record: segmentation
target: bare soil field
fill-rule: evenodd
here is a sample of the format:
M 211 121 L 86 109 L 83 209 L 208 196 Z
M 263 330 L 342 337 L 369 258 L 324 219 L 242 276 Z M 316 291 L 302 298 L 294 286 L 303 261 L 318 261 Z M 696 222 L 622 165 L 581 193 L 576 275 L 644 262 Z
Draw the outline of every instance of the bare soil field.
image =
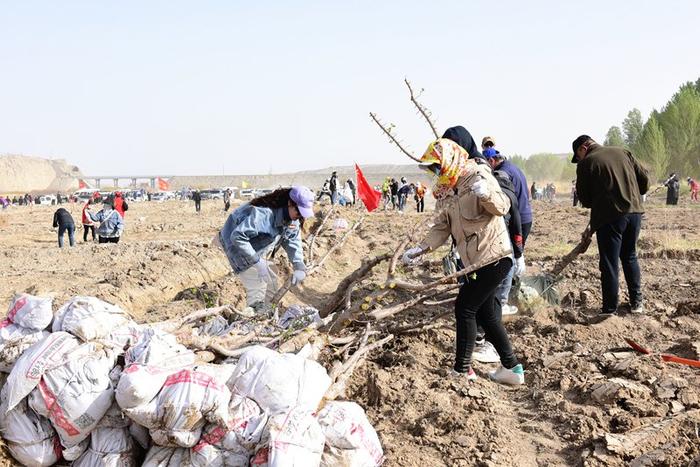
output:
M 514 389 L 489 382 L 487 373 L 493 365 L 476 364 L 478 382 L 470 384 L 450 377 L 454 335 L 451 302 L 418 305 L 393 317 L 391 324 L 396 330 L 431 316 L 446 315 L 418 331 L 395 332 L 395 338 L 356 369 L 346 395 L 364 406 L 384 445 L 387 466 L 480 465 L 484 466 L 623 465 L 700 465 L 700 368 L 663 362 L 659 356 L 663 352 L 693 359 L 700 359 L 700 206 L 683 203 L 675 208 L 649 203 L 639 244 L 647 312 L 633 316 L 626 311 L 626 293 L 621 292 L 621 314 L 598 323 L 595 316 L 600 306 L 596 245 L 565 270 L 565 277 L 558 285 L 561 307 L 538 303 L 505 320 L 517 354 L 526 369 L 526 385 Z M 0 303 L 8 304 L 15 291 L 55 296 L 55 307 L 73 295 L 94 295 L 128 309 L 139 322 L 157 321 L 221 303 L 240 307 L 245 297 L 223 254 L 209 244 L 226 217 L 220 201 L 204 201 L 202 213 L 195 213 L 192 202 L 170 201 L 162 203 L 132 203 L 127 213 L 125 234 L 118 246 L 82 242 L 82 230 L 76 232 L 76 247 L 59 249 L 50 227 L 55 206 L 16 207 L 0 212 Z M 360 265 L 362 258 L 392 251 L 405 234 L 431 213 L 410 213 L 380 212 L 369 214 L 353 236 L 328 261 L 325 267 L 285 298 L 285 304 L 301 303 L 321 308 L 342 279 Z M 588 210 L 571 207 L 569 201 L 557 203 L 534 202 L 535 220 L 526 251 L 528 275 L 547 270 L 577 242 L 587 221 Z M 443 274 L 437 260 L 398 272 L 423 282 Z M 386 263 L 352 295 L 358 303 L 386 278 Z M 326 252 L 342 233 L 330 229 L 318 239 L 318 254 Z M 353 222 L 361 217 L 363 211 L 348 208 L 333 215 Z M 641 355 L 628 347 L 626 337 L 654 351 L 652 355 Z M 385 295 L 385 303 L 399 302 L 411 294 L 397 290 Z M 288 269 L 283 253 L 274 258 L 283 275 Z M 79 225 L 81 205 L 68 205 Z M 13 465 L 7 453 L 0 464 Z

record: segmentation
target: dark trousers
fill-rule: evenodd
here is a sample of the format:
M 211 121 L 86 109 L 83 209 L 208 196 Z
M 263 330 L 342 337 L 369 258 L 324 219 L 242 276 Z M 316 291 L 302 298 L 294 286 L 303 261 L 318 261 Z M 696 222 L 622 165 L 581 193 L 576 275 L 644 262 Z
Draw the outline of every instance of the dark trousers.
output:
M 518 364 L 506 331 L 501 321 L 500 302 L 495 298 L 496 289 L 514 264 L 510 258 L 503 258 L 498 261 L 483 267 L 475 272 L 476 278 L 470 279 L 461 286 L 455 305 L 456 329 L 456 353 L 454 369 L 459 372 L 466 372 L 470 367 L 477 331 L 477 324 L 484 329 L 486 339 L 494 345 L 500 357 L 502 365 L 507 368 L 511 368 Z
M 196 201 L 195 199 L 195 206 L 196 212 L 200 212 L 201 208 L 201 201 Z
M 529 223 L 522 223 L 521 226 L 522 232 L 522 236 L 523 248 L 531 231 L 532 226 L 532 222 L 527 222 Z
M 64 245 L 63 237 L 66 232 L 68 233 L 69 243 L 70 246 L 73 247 L 75 243 L 74 232 L 75 234 L 75 225 L 71 224 L 63 225 L 59 224 L 58 229 L 58 245 L 61 249 Z
M 615 311 L 618 304 L 618 292 L 619 286 L 618 265 L 620 261 L 628 288 L 630 304 L 634 306 L 641 303 L 642 299 L 641 286 L 641 276 L 636 253 L 636 243 L 639 236 L 641 224 L 641 213 L 630 213 L 622 216 L 616 220 L 597 229 L 596 234 L 600 259 L 599 264 L 600 269 L 603 300 L 603 311 Z
M 92 240 L 95 241 L 96 239 L 95 225 L 83 225 L 84 230 L 83 235 L 83 239 L 85 243 L 87 241 L 88 231 L 91 231 L 92 236 Z
M 224 204 L 224 211 L 228 211 L 230 207 L 230 202 L 228 201 L 227 200 Z
M 99 243 L 101 244 L 106 243 L 119 243 L 120 237 L 104 237 L 100 236 L 98 242 Z
M 424 212 L 424 198 L 419 198 L 416 203 L 417 203 L 417 212 L 420 213 Z

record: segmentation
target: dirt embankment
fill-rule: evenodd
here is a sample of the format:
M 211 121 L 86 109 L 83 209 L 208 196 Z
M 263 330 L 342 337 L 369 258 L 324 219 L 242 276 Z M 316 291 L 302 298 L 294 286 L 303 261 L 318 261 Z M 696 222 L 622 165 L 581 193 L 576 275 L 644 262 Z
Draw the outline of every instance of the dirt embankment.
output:
M 69 164 L 64 160 L 53 160 L 36 157 L 16 155 L 0 155 L 0 194 L 18 194 L 30 192 L 42 192 L 69 191 L 78 189 L 78 179 L 82 176 L 80 170 L 75 166 Z
M 647 313 L 633 317 L 622 308 L 622 314 L 598 323 L 594 318 L 600 306 L 596 245 L 568 269 L 558 287 L 562 306 L 539 306 L 505 319 L 516 353 L 526 369 L 526 386 L 511 389 L 489 382 L 485 375 L 494 365 L 476 364 L 479 380 L 472 384 L 450 378 L 454 337 L 451 303 L 419 306 L 394 317 L 398 327 L 439 311 L 449 312 L 429 330 L 400 335 L 356 371 L 348 395 L 363 404 L 383 441 L 389 466 L 462 465 L 587 465 L 686 465 L 700 461 L 696 427 L 700 421 L 700 375 L 697 368 L 663 362 L 656 355 L 644 356 L 630 350 L 624 338 L 630 338 L 658 353 L 668 352 L 687 358 L 700 358 L 700 305 L 698 301 L 700 256 L 700 207 L 687 205 L 671 208 L 650 204 L 639 243 Z M 98 294 L 127 308 L 143 320 L 161 319 L 218 302 L 240 304 L 243 296 L 239 282 L 228 275 L 228 266 L 222 254 L 209 248 L 209 240 L 225 218 L 219 201 L 205 201 L 199 216 L 189 202 L 135 203 L 127 214 L 127 232 L 120 245 L 79 244 L 73 249 L 58 250 L 49 227 L 53 208 L 14 208 L 7 213 L 2 240 L 0 296 L 6 304 L 13 291 L 30 290 L 55 293 L 62 299 L 74 294 Z M 422 215 L 377 212 L 368 216 L 363 225 L 318 275 L 312 276 L 288 302 L 300 301 L 320 308 L 342 278 L 358 266 L 362 258 L 387 251 Z M 525 252 L 530 273 L 549 269 L 577 240 L 586 223 L 586 211 L 564 203 L 535 203 L 534 227 Z M 380 269 L 353 297 L 358 301 L 384 279 L 387 270 Z M 415 279 L 440 275 L 439 267 L 401 270 Z M 321 255 L 339 235 L 331 230 L 317 242 Z M 360 211 L 344 210 L 339 214 L 351 221 L 359 219 Z M 625 284 L 621 279 L 621 303 L 626 303 Z M 279 266 L 284 270 L 284 255 L 278 255 Z M 77 220 L 78 207 L 70 207 Z M 403 298 L 399 292 L 388 301 Z

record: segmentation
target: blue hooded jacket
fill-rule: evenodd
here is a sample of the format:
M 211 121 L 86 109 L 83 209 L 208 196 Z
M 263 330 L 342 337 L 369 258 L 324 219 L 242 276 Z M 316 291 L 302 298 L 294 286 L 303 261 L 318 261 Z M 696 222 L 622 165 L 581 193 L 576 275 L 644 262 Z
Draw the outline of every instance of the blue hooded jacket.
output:
M 299 220 L 289 220 L 285 215 L 286 208 L 275 208 L 259 207 L 246 204 L 238 208 L 230 214 L 219 234 L 222 246 L 234 272 L 239 273 L 249 268 L 259 261 L 261 253 L 274 243 L 279 242 L 285 250 L 295 270 L 305 270 Z

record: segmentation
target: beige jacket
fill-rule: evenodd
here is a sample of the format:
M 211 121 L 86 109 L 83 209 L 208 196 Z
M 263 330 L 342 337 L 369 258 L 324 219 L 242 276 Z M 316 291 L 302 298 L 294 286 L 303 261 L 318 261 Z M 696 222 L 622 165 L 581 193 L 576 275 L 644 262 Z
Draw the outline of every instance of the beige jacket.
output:
M 433 250 L 439 247 L 452 236 L 456 240 L 458 252 L 467 271 L 471 272 L 505 257 L 512 256 L 512 248 L 503 216 L 509 212 L 510 200 L 501 190 L 489 167 L 469 160 L 468 174 L 457 181 L 457 195 L 448 201 L 438 215 L 433 226 L 420 246 L 424 249 L 428 248 Z M 488 196 L 480 199 L 471 191 L 471 187 L 478 179 L 485 179 L 488 185 Z

